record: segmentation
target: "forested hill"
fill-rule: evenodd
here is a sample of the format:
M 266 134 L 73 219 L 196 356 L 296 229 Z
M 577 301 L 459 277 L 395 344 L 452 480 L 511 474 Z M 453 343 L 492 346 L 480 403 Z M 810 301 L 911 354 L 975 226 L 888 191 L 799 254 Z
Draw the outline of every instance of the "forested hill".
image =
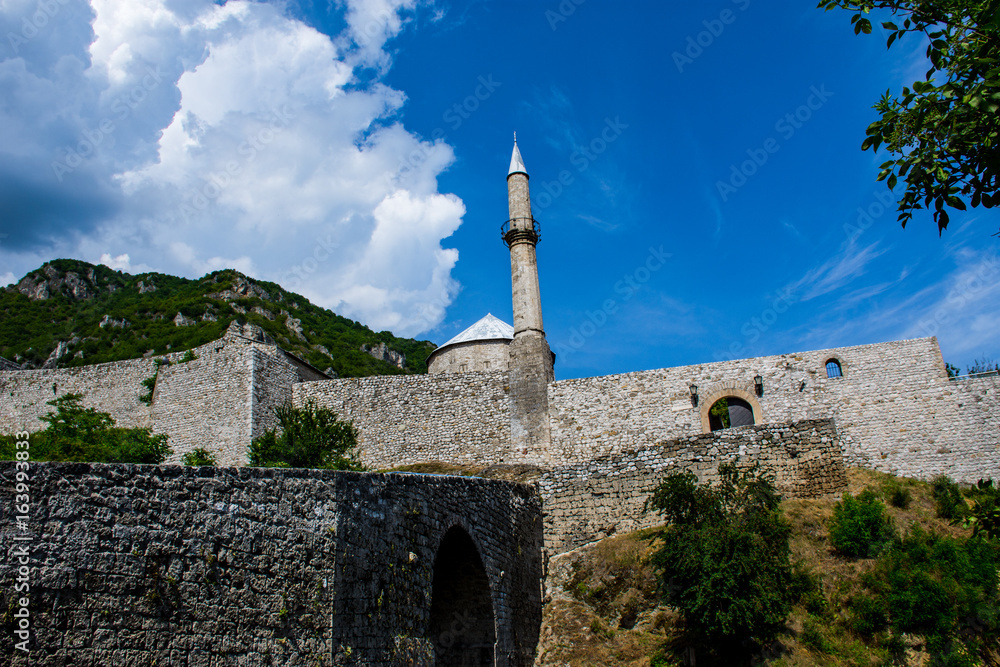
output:
M 79 366 L 186 350 L 220 338 L 233 321 L 258 326 L 280 346 L 318 368 L 341 377 L 426 372 L 425 358 L 436 346 L 428 341 L 398 338 L 388 332 L 377 332 L 316 305 L 274 283 L 253 280 L 234 270 L 221 270 L 193 280 L 157 273 L 132 275 L 82 261 L 61 259 L 48 262 L 12 286 L 0 290 L 0 356 L 29 368 Z

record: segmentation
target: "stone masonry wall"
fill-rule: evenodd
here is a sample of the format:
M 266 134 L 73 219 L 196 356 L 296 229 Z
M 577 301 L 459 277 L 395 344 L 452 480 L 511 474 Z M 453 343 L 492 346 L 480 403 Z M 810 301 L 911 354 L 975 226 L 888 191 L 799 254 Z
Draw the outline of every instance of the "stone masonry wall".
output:
M 147 391 L 141 382 L 156 373 L 156 367 L 152 359 L 136 359 L 126 361 L 64 369 L 7 371 L 0 373 L 0 434 L 25 430 L 33 432 L 42 429 L 47 425 L 38 419 L 55 410 L 46 403 L 68 393 L 84 394 L 83 404 L 111 414 L 119 426 L 128 427 L 152 426 L 149 407 L 138 400 Z
M 246 463 L 246 449 L 249 444 L 250 418 L 251 357 L 255 352 L 251 347 L 235 344 L 219 350 L 202 351 L 196 360 L 161 367 L 158 372 L 151 406 L 152 422 L 155 432 L 167 434 L 173 453 L 168 462 L 179 462 L 183 454 L 199 447 L 209 450 L 216 456 L 219 465 L 237 465 Z
M 434 460 L 470 463 L 518 462 L 510 448 L 509 389 L 507 372 L 471 373 L 412 376 L 381 376 L 302 383 L 293 386 L 293 403 L 299 406 L 311 401 L 334 410 L 341 418 L 353 420 L 360 432 L 359 443 L 363 462 L 369 467 L 386 468 L 398 465 Z
M 468 533 L 479 552 L 495 614 L 497 666 L 518 667 L 531 665 L 541 617 L 541 523 L 539 497 L 533 487 L 494 480 L 296 470 L 47 463 L 30 464 L 30 514 L 26 533 L 13 521 L 0 522 L 0 538 L 7 547 L 0 562 L 2 609 L 18 609 L 14 587 L 20 566 L 13 545 L 28 545 L 27 592 L 31 633 L 28 656 L 16 649 L 12 625 L 8 622 L 0 639 L 0 661 L 13 666 L 100 665 L 170 665 L 174 667 L 257 665 L 432 665 L 434 651 L 447 649 L 475 619 L 433 618 L 434 565 L 444 533 L 456 526 Z M 0 508 L 14 507 L 15 463 L 0 461 Z M 428 632 L 430 627 L 445 627 L 445 637 Z
M 299 380 L 296 370 L 274 346 L 238 335 L 227 336 L 192 350 L 195 359 L 184 362 L 185 352 L 159 356 L 170 361 L 170 365 L 158 366 L 154 357 L 72 368 L 0 372 L 0 433 L 41 430 L 46 425 L 37 418 L 55 410 L 47 402 L 68 393 L 81 393 L 83 405 L 111 414 L 120 427 L 150 427 L 154 432 L 167 434 L 173 453 L 167 462 L 179 462 L 183 454 L 201 446 L 215 453 L 220 465 L 244 465 L 251 438 L 274 426 L 274 407 L 291 399 L 291 386 Z M 148 391 L 142 381 L 155 376 L 156 381 L 151 404 L 147 405 L 138 399 Z
M 768 424 L 834 417 L 850 465 L 862 465 L 897 474 L 926 478 L 943 473 L 962 481 L 975 481 L 1000 469 L 997 432 L 982 436 L 957 426 L 970 420 L 965 408 L 959 408 L 961 389 L 948 380 L 935 338 L 920 339 L 721 362 L 593 378 L 558 381 L 549 386 L 552 442 L 550 464 L 560 465 L 583 461 L 591 457 L 618 454 L 668 439 L 705 432 L 705 416 L 714 401 L 725 395 L 747 396 L 760 409 L 760 423 Z M 996 414 L 996 395 L 983 393 L 975 414 Z M 843 377 L 827 378 L 825 363 L 836 358 L 843 368 Z M 763 396 L 754 396 L 753 376 L 763 376 Z M 688 386 L 698 386 L 699 404 L 693 407 Z
M 790 424 L 742 427 L 667 441 L 628 452 L 598 457 L 590 461 L 557 467 L 542 473 L 539 483 L 545 510 L 545 540 L 547 549 L 558 554 L 616 533 L 637 530 L 663 521 L 656 513 L 644 511 L 645 500 L 664 477 L 675 472 L 692 471 L 702 483 L 716 481 L 719 463 L 739 459 L 739 465 L 758 463 L 774 477 L 777 488 L 784 496 L 813 497 L 841 491 L 846 485 L 846 476 L 837 430 L 832 420 L 807 420 Z
M 428 374 L 455 373 L 475 371 L 502 371 L 508 369 L 509 359 L 509 348 L 510 341 L 505 339 L 487 341 L 476 341 L 454 344 L 439 352 L 435 352 L 428 361 Z

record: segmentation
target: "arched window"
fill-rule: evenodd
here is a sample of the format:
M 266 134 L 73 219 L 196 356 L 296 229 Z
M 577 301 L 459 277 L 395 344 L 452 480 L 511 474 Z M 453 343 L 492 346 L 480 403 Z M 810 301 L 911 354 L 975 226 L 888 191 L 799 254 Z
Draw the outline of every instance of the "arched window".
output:
M 709 410 L 709 423 L 712 431 L 755 424 L 752 406 L 748 402 L 734 396 L 726 396 L 715 402 Z
M 496 635 L 492 599 L 488 578 L 479 553 L 470 536 L 461 527 L 453 526 L 445 535 L 437 552 L 433 568 L 432 596 L 428 637 L 435 648 L 435 665 L 458 667 L 468 665 L 494 665 Z
M 837 378 L 843 376 L 842 369 L 840 362 L 836 359 L 831 359 L 826 362 L 826 370 L 828 378 Z

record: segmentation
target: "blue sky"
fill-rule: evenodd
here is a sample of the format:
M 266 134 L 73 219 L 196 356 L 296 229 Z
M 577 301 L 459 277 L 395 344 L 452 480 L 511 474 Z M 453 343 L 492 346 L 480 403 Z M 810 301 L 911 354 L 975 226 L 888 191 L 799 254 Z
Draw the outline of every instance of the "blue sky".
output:
M 892 194 L 874 178 L 885 156 L 859 150 L 877 98 L 923 77 L 923 45 L 909 37 L 887 52 L 884 35 L 854 36 L 847 12 L 822 12 L 811 2 L 737 0 L 691 3 L 581 1 L 418 2 L 411 0 L 215 4 L 198 0 L 10 1 L 0 9 L 0 211 L 0 283 L 12 282 L 50 258 L 74 257 L 130 271 L 154 270 L 194 277 L 227 266 L 279 283 L 368 326 L 441 343 L 489 312 L 511 322 L 509 256 L 498 235 L 507 214 L 505 180 L 514 130 L 530 176 L 535 214 L 543 230 L 538 252 L 545 324 L 561 379 L 937 334 L 945 359 L 963 368 L 982 355 L 999 357 L 1000 213 L 978 209 L 955 216 L 941 238 L 929 216 L 918 215 L 905 231 L 898 226 Z

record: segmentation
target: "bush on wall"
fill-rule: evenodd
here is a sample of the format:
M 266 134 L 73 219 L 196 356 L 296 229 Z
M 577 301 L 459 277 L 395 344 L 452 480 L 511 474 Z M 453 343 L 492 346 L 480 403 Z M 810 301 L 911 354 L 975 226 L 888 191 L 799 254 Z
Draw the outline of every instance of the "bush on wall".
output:
M 286 404 L 277 408 L 275 414 L 280 425 L 252 441 L 249 451 L 249 462 L 250 466 L 267 467 L 311 468 L 342 470 L 363 470 L 357 450 L 357 431 L 352 422 L 340 420 L 332 410 L 308 402 L 304 407 L 298 408 Z
M 150 428 L 118 428 L 110 414 L 81 406 L 82 395 L 69 393 L 47 403 L 57 409 L 40 419 L 48 424 L 45 430 L 32 434 L 29 440 L 31 461 L 57 461 L 161 464 L 171 453 L 166 435 L 159 434 L 153 435 Z M 15 458 L 15 439 L 10 436 L 0 436 L 0 459 L 11 460 Z

